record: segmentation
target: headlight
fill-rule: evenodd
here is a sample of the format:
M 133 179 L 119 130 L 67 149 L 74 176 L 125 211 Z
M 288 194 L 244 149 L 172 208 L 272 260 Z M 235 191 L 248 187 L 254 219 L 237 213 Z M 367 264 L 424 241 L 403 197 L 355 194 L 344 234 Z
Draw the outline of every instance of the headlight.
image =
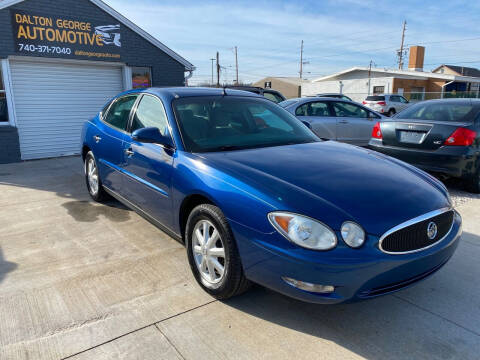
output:
M 341 230 L 341 234 L 343 239 L 347 245 L 353 248 L 357 248 L 363 245 L 365 238 L 365 233 L 363 229 L 357 224 L 353 222 L 347 221 L 342 224 Z
M 326 225 L 318 221 L 308 217 L 292 213 L 284 212 L 273 212 L 268 214 L 269 220 L 276 230 L 280 232 L 285 237 L 292 242 L 302 247 L 317 250 L 328 250 L 334 248 L 337 244 L 337 239 L 335 233 Z

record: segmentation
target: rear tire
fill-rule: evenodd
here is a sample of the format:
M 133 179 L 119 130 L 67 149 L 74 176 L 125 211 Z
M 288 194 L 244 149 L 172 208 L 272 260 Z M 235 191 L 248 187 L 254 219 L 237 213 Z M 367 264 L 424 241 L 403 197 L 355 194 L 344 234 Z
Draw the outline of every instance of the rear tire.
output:
M 187 254 L 190 266 L 196 280 L 205 291 L 217 299 L 227 299 L 245 292 L 250 286 L 250 281 L 245 278 L 241 261 L 232 232 L 226 218 L 218 207 L 208 204 L 203 204 L 194 208 L 188 217 L 185 234 Z
M 480 168 L 479 168 L 476 173 L 467 183 L 467 190 L 473 193 L 477 193 L 476 194 L 480 193 Z
M 97 202 L 101 202 L 105 201 L 109 197 L 102 185 L 98 170 L 98 166 L 95 158 L 92 151 L 90 151 L 86 154 L 84 164 L 85 176 L 87 188 L 92 199 Z
M 387 113 L 388 116 L 391 117 L 395 115 L 396 114 L 396 110 L 393 108 L 391 108 Z

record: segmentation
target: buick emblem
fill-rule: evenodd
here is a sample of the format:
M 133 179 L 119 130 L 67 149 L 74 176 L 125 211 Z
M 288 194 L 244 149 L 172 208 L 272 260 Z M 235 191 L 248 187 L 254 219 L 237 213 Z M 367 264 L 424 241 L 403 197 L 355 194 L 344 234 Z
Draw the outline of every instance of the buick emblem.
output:
M 430 240 L 432 240 L 436 237 L 438 230 L 437 226 L 434 222 L 430 222 L 427 227 L 427 235 Z

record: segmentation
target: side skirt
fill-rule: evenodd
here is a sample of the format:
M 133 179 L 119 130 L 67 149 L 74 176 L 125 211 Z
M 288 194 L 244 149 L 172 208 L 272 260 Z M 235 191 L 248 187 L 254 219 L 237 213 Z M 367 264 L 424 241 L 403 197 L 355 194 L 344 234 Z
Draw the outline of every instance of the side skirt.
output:
M 184 244 L 183 241 L 182 236 L 178 234 L 164 225 L 149 214 L 144 211 L 134 204 L 120 195 L 114 191 L 110 189 L 105 186 L 103 186 L 106 192 L 119 201 L 125 205 L 133 210 L 145 219 L 157 227 L 162 231 L 182 244 Z

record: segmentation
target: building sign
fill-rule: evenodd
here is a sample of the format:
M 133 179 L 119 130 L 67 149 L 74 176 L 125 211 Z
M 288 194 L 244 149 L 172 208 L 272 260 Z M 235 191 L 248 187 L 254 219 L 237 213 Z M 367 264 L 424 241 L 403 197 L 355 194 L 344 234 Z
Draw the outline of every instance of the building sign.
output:
M 119 24 L 97 24 L 86 20 L 67 17 L 49 15 L 45 16 L 11 9 L 14 40 L 17 53 L 24 55 L 33 55 L 76 58 L 89 59 L 119 60 L 121 47 L 121 28 Z

